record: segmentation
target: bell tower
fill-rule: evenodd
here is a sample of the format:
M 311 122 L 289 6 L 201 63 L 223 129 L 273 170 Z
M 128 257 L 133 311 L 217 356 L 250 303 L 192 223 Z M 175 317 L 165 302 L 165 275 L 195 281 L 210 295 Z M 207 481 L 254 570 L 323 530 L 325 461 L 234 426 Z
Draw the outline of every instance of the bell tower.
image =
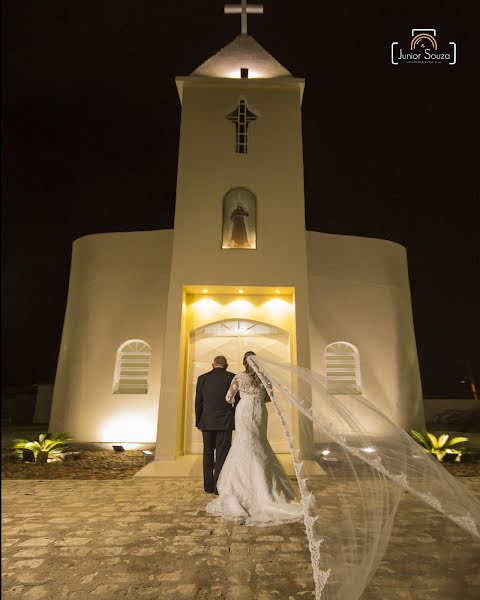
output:
M 185 418 L 186 376 L 189 294 L 211 294 L 230 296 L 237 294 L 290 294 L 293 319 L 291 360 L 309 367 L 308 299 L 301 115 L 304 80 L 293 76 L 246 32 L 247 12 L 260 12 L 258 5 L 247 7 L 244 1 L 240 7 L 226 7 L 226 12 L 236 12 L 242 15 L 242 33 L 188 76 L 176 77 L 176 83 L 181 105 L 181 120 L 172 264 L 170 275 L 157 435 L 156 460 L 170 460 L 184 451 L 183 432 Z M 220 321 L 225 314 L 225 304 L 216 297 L 219 313 L 211 315 L 211 322 Z M 240 313 L 228 312 L 229 318 L 244 318 Z

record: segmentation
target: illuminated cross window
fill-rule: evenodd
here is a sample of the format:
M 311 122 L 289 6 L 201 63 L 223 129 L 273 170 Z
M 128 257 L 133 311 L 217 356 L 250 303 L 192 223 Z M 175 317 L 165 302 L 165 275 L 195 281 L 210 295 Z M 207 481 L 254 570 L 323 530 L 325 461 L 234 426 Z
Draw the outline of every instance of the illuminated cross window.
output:
M 255 113 L 248 108 L 246 101 L 243 97 L 239 103 L 236 109 L 227 115 L 226 118 L 236 124 L 236 153 L 247 153 L 248 149 L 248 127 L 249 123 L 257 119 L 259 117 Z

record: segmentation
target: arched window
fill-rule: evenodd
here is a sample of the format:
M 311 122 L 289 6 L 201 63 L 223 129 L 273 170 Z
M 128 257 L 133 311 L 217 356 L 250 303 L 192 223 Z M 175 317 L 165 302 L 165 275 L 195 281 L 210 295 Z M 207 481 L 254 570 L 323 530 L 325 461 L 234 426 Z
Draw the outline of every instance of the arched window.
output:
M 244 319 L 236 320 L 226 320 L 209 324 L 195 330 L 192 335 L 197 336 L 203 334 L 213 336 L 224 336 L 228 337 L 237 336 L 244 336 L 248 337 L 252 336 L 275 335 L 287 333 L 285 331 L 267 323 L 261 323 Z
M 325 350 L 325 368 L 328 391 L 333 394 L 359 394 L 361 391 L 361 382 L 360 365 L 358 349 L 350 343 L 341 341 L 337 341 L 328 345 Z
M 149 345 L 145 342 L 141 340 L 129 340 L 121 345 L 117 351 L 114 379 L 113 392 L 121 394 L 144 394 L 148 393 L 148 383 L 151 355 L 151 350 Z

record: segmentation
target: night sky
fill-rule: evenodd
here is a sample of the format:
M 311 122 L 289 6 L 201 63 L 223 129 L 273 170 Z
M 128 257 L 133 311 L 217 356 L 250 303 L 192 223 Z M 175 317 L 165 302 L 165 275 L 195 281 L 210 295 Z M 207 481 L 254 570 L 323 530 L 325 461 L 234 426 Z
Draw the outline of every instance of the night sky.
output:
M 295 76 L 306 78 L 303 120 L 307 228 L 314 231 L 384 238 L 407 246 L 418 351 L 425 397 L 469 397 L 468 389 L 459 383 L 469 360 L 479 381 L 480 349 L 478 307 L 480 298 L 478 113 L 479 109 L 478 1 L 371 1 L 317 2 L 302 0 L 264 0 L 265 15 L 249 17 L 249 33 Z M 240 33 L 240 17 L 223 15 L 223 2 L 192 0 L 11 0 L 3 2 L 3 133 L 4 383 L 25 384 L 54 381 L 66 301 L 72 241 L 80 236 L 100 232 L 164 229 L 173 227 L 180 109 L 173 77 L 187 74 Z M 390 65 L 390 42 L 410 40 L 413 27 L 436 27 L 438 42 L 457 41 L 458 65 Z

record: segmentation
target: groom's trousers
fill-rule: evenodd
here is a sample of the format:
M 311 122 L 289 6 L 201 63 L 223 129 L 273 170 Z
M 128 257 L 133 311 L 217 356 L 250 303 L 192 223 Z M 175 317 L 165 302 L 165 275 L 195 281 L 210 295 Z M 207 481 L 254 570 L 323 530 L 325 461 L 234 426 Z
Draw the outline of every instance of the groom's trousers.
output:
M 203 458 L 204 488 L 207 493 L 212 493 L 216 490 L 218 478 L 223 465 L 230 449 L 232 438 L 232 431 L 208 430 L 202 430 L 204 451 Z

